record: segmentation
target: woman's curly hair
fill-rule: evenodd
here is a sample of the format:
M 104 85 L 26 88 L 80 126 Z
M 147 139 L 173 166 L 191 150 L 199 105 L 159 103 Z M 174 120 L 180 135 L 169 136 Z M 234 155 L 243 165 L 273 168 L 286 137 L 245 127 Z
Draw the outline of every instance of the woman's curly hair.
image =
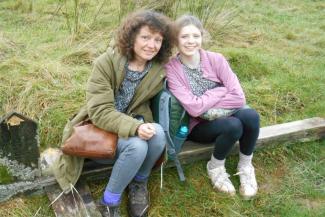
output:
M 163 39 L 162 45 L 157 55 L 152 59 L 160 63 L 167 62 L 170 55 L 171 57 L 172 51 L 171 22 L 169 18 L 162 14 L 151 10 L 143 10 L 131 14 L 125 19 L 123 23 L 120 27 L 118 31 L 117 38 L 117 46 L 122 55 L 126 56 L 129 60 L 133 60 L 134 56 L 134 52 L 133 48 L 135 41 L 135 39 L 140 30 L 144 26 L 148 26 L 151 31 L 160 33 L 162 35 Z

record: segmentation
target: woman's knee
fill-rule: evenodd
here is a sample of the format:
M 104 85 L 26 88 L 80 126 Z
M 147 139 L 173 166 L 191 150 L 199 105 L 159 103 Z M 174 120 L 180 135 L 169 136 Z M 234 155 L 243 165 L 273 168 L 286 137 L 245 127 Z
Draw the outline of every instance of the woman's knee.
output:
M 157 124 L 158 123 L 153 123 L 154 126 L 156 131 L 155 135 L 149 140 L 150 146 L 153 146 L 158 149 L 164 149 L 166 144 L 166 140 L 165 133 L 161 125 Z
M 165 140 L 165 134 L 164 130 L 160 124 L 154 123 L 153 123 L 156 132 L 154 136 L 157 137 L 162 140 Z
M 137 137 L 133 137 L 128 145 L 125 150 L 128 154 L 129 156 L 133 156 L 135 158 L 143 159 L 146 157 L 148 150 L 148 146 L 147 142 Z

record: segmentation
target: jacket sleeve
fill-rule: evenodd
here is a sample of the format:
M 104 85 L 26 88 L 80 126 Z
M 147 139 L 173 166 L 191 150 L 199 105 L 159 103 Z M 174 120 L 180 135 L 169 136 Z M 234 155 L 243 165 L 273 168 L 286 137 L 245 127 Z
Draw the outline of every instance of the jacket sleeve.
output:
M 214 53 L 214 57 L 212 60 L 210 56 L 210 61 L 212 61 L 212 67 L 215 72 L 216 72 L 218 77 L 226 89 L 227 89 L 227 93 L 225 94 L 223 98 L 213 105 L 213 108 L 227 108 L 225 109 L 239 108 L 245 105 L 246 101 L 244 93 L 242 88 L 236 75 L 231 69 L 226 59 L 220 54 L 218 54 Z
M 227 93 L 227 89 L 224 87 L 220 87 L 208 90 L 203 95 L 198 97 L 192 93 L 191 89 L 188 88 L 185 83 L 186 82 L 184 78 L 182 79 L 176 71 L 175 67 L 168 64 L 165 67 L 167 73 L 168 85 L 169 89 L 173 94 L 180 102 L 184 108 L 191 116 L 195 117 L 199 116 L 208 110 L 220 101 Z
M 127 138 L 129 136 L 134 136 L 136 132 L 137 127 L 142 123 L 132 117 L 120 112 L 115 109 L 114 96 L 114 91 L 112 87 L 112 78 L 114 70 L 112 59 L 113 57 L 106 53 L 101 56 L 95 61 L 93 70 L 87 84 L 86 94 L 87 108 L 88 113 L 89 117 L 93 123 L 100 128 L 104 129 L 108 131 L 117 133 L 119 137 Z

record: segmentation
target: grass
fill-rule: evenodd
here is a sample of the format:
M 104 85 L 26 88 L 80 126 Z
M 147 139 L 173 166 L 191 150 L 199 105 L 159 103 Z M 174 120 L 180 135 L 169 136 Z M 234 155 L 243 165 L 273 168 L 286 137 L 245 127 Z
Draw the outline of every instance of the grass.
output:
M 58 146 L 65 121 L 76 112 L 84 102 L 85 83 L 91 70 L 91 61 L 105 50 L 120 20 L 119 7 L 117 2 L 108 0 L 104 1 L 59 1 L 51 0 L 37 1 L 7 1 L 0 2 L 0 115 L 13 110 L 21 112 L 38 121 L 40 128 L 41 149 Z M 279 1 L 262 1 L 258 0 L 236 1 L 225 1 L 215 23 L 219 29 L 213 29 L 207 20 L 207 29 L 211 34 L 211 41 L 205 45 L 207 49 L 223 53 L 228 59 L 233 69 L 237 74 L 244 88 L 249 104 L 260 112 L 263 126 L 317 116 L 325 117 L 325 67 L 324 63 L 325 51 L 325 29 L 324 14 L 325 4 L 321 1 Z M 260 189 L 258 196 L 253 201 L 244 201 L 238 196 L 231 198 L 213 191 L 206 174 L 205 167 L 206 161 L 185 166 L 185 173 L 188 181 L 184 184 L 179 183 L 176 171 L 170 168 L 165 171 L 163 192 L 159 188 L 159 172 L 154 172 L 150 181 L 151 203 L 150 216 L 325 216 L 324 168 L 325 142 L 321 141 L 288 146 L 284 144 L 277 144 L 277 148 L 260 150 L 255 153 L 254 162 Z M 44 196 L 35 196 L 26 198 L 22 196 L 0 205 L 0 216 L 33 216 L 41 206 L 38 216 L 54 216 L 53 212 L 48 208 L 49 202 Z M 193 11 L 199 14 L 204 9 L 198 4 L 187 7 L 186 0 L 181 0 L 179 12 L 172 6 L 171 17 L 186 11 Z M 95 197 L 99 197 L 105 185 L 105 181 L 91 184 L 91 188 Z M 234 174 L 238 156 L 231 156 L 227 162 L 230 174 Z M 7 183 L 11 181 L 5 169 L 0 168 L 0 183 Z M 238 177 L 231 177 L 237 188 L 239 184 Z M 77 14 L 74 2 L 79 2 Z M 228 21 L 232 23 L 227 26 Z
M 200 162 L 184 166 L 187 183 L 180 183 L 175 169 L 166 169 L 164 177 L 164 186 L 161 192 L 159 185 L 160 174 L 159 171 L 155 171 L 152 178 L 149 183 L 151 195 L 151 203 L 150 216 L 258 216 L 321 216 L 325 213 L 325 209 L 324 205 L 325 201 L 324 158 L 320 158 L 325 155 L 325 142 L 319 142 L 299 144 L 288 146 L 282 145 L 277 148 L 262 150 L 255 153 L 254 163 L 256 167 L 257 178 L 260 186 L 260 190 L 258 195 L 254 200 L 248 201 L 243 200 L 239 195 L 231 197 L 213 191 L 206 173 L 206 162 Z M 100 197 L 103 189 L 105 188 L 106 181 L 90 185 L 95 196 Z M 234 174 L 238 157 L 236 156 L 230 156 L 226 166 L 230 174 Z M 239 181 L 237 176 L 232 176 L 231 179 L 238 190 Z M 125 206 L 122 211 L 126 213 Z

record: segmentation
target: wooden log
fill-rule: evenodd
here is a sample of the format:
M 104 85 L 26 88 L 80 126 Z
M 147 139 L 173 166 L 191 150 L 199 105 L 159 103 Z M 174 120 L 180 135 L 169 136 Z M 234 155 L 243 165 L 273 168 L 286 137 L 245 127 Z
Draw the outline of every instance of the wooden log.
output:
M 291 144 L 297 142 L 313 141 L 325 138 L 325 119 L 317 117 L 308 119 L 270 126 L 261 128 L 260 134 L 257 143 L 257 149 L 280 144 Z M 44 187 L 52 185 L 56 183 L 54 177 L 41 177 L 32 182 L 17 183 L 6 185 L 0 185 L 0 202 L 7 200 L 16 194 L 40 189 Z M 207 159 L 210 157 L 213 150 L 213 144 L 200 144 L 189 141 L 187 141 L 184 146 L 182 151 L 179 155 L 181 162 L 184 164 L 199 160 Z M 105 178 L 107 179 L 113 166 L 107 165 L 100 165 L 92 161 L 87 161 L 84 168 L 81 179 L 94 180 Z M 238 144 L 232 152 L 233 153 L 238 152 Z M 174 166 L 173 162 L 169 162 L 166 166 Z
M 4 185 L 0 185 L 0 202 L 4 202 L 4 201 L 8 200 L 14 196 L 20 194 L 27 194 L 30 192 L 32 192 L 43 189 L 43 187 L 48 186 L 55 184 L 56 184 L 56 181 L 54 177 L 40 177 L 33 181 L 22 181 Z
M 56 217 L 81 217 L 79 216 L 88 217 L 102 217 L 101 213 L 99 212 L 93 199 L 87 183 L 80 180 L 76 185 L 74 190 L 67 194 L 62 194 L 62 191 L 58 184 L 53 185 L 45 187 L 45 191 L 48 197 L 52 203 L 52 207 L 55 213 Z
M 264 127 L 260 129 L 260 133 L 259 137 L 257 141 L 256 149 L 264 148 L 271 146 L 275 146 L 279 144 L 292 144 L 298 142 L 304 142 L 317 140 L 325 138 L 325 119 L 323 118 L 317 117 L 313 118 L 296 121 L 280 124 Z M 214 144 L 202 144 L 190 141 L 186 141 L 180 154 L 179 153 L 179 158 L 182 164 L 185 164 L 201 160 L 209 159 L 211 156 L 212 151 L 213 153 Z M 104 166 L 96 164 L 93 162 L 88 162 L 88 164 L 85 168 L 84 174 L 87 174 L 87 179 L 95 179 L 107 177 L 111 169 L 111 166 Z M 237 154 L 239 150 L 238 142 L 230 154 Z M 166 167 L 173 167 L 174 165 L 173 161 L 168 161 Z
M 325 138 L 325 119 L 323 118 L 317 117 L 313 118 L 296 121 L 280 124 L 264 127 L 260 129 L 260 133 L 256 145 L 256 149 L 267 147 L 274 146 L 281 144 L 291 144 L 299 142 L 303 142 L 312 141 Z M 188 163 L 199 160 L 209 159 L 213 151 L 214 145 L 212 144 L 201 144 L 190 141 L 186 141 L 182 151 L 179 156 L 182 163 Z M 239 147 L 238 142 L 230 154 L 235 154 L 239 152 Z

